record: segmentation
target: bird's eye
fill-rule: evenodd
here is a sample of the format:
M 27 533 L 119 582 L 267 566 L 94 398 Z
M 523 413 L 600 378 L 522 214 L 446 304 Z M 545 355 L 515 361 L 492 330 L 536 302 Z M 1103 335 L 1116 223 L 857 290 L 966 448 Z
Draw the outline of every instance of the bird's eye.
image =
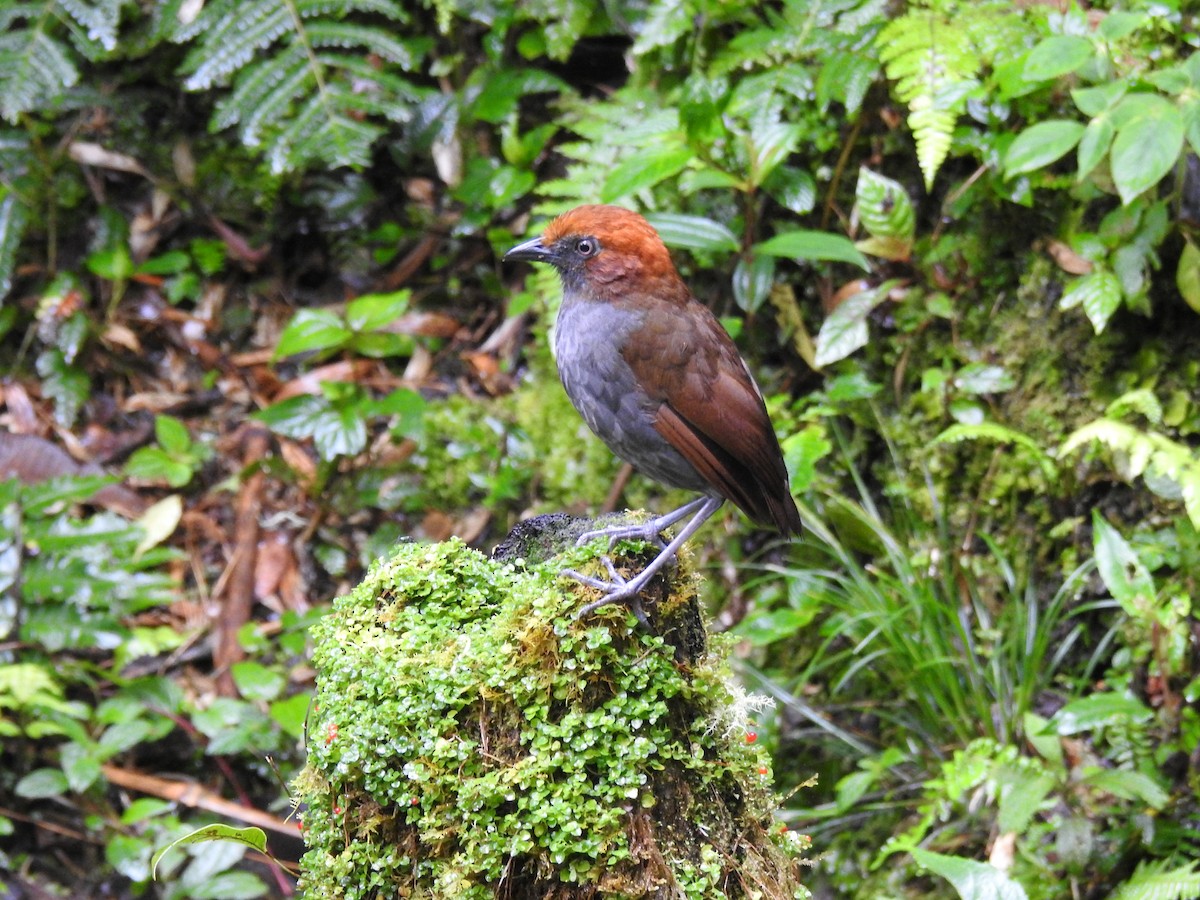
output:
M 580 238 L 575 245 L 575 250 L 578 255 L 583 258 L 594 256 L 598 249 L 598 245 L 593 239 L 587 238 Z

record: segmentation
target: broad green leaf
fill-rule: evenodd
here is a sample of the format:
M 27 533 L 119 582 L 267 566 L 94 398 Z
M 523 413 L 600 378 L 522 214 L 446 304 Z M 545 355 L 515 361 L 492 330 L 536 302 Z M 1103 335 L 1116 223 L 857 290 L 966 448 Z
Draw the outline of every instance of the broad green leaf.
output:
M 214 824 L 194 831 L 172 842 L 155 853 L 151 860 L 151 876 L 156 877 L 157 864 L 165 854 L 175 848 L 187 845 L 212 841 L 230 841 L 244 845 L 265 854 L 266 850 L 266 836 L 262 829 L 255 827 L 240 828 L 219 824 Z
M 391 323 L 407 312 L 411 293 L 407 290 L 401 290 L 392 293 L 363 295 L 348 303 L 346 310 L 346 325 L 355 332 L 375 331 Z
M 1133 696 L 1109 692 L 1094 694 L 1068 703 L 1051 717 L 1051 725 L 1059 735 L 1072 735 L 1117 723 L 1131 721 L 1136 722 L 1145 721 L 1153 716 L 1152 711 Z
M 1086 772 L 1083 780 L 1090 786 L 1127 800 L 1140 801 L 1155 809 L 1161 809 L 1169 802 L 1170 797 L 1166 790 L 1151 777 L 1143 772 L 1123 769 L 1108 769 L 1094 768 Z
M 1109 592 L 1127 613 L 1136 618 L 1144 619 L 1156 603 L 1156 592 L 1152 576 L 1135 552 L 1118 531 L 1110 525 L 1098 511 L 1093 510 L 1093 540 L 1097 571 Z
M 1023 832 L 1057 782 L 1054 776 L 1046 772 L 1034 775 L 1022 769 L 1018 771 L 1016 779 L 1002 789 L 998 807 L 997 826 L 1001 833 L 1012 832 Z
M 269 707 L 270 716 L 286 733 L 297 739 L 303 737 L 304 727 L 311 698 L 304 694 L 297 694 L 284 700 L 272 702 Z
M 159 275 L 169 275 L 178 274 L 188 269 L 192 263 L 187 253 L 181 250 L 174 250 L 157 256 L 153 257 L 138 265 L 136 270 L 138 274 Z
M 286 686 L 286 677 L 280 672 L 253 661 L 242 661 L 231 664 L 230 671 L 234 683 L 242 697 L 248 700 L 267 701 L 274 700 Z
M 1183 99 L 1180 107 L 1189 146 L 1193 152 L 1200 154 L 1200 96 L 1193 95 Z M 1193 58 L 1200 58 L 1200 54 L 1193 54 Z
M 911 852 L 914 859 L 918 864 L 950 882 L 963 900 L 1028 900 L 1024 888 L 999 869 L 988 863 L 964 858 L 946 855 L 914 847 Z
M 675 140 L 665 140 L 662 144 L 640 150 L 610 173 L 601 190 L 601 201 L 610 203 L 652 186 L 682 171 L 694 157 L 691 149 Z
M 646 217 L 658 232 L 665 244 L 676 248 L 714 252 L 735 252 L 738 248 L 738 241 L 730 230 L 724 225 L 708 218 L 682 214 L 656 213 Z
M 1151 14 L 1145 11 L 1137 12 L 1129 12 L 1114 10 L 1101 17 L 1098 27 L 1098 33 L 1107 41 L 1118 41 L 1151 22 Z
M 1067 309 L 1082 305 L 1097 334 L 1103 332 L 1108 320 L 1120 305 L 1122 295 L 1120 282 L 1114 273 L 1098 269 L 1089 274 L 1075 279 L 1064 293 L 1059 304 L 1061 308 Z
M 816 339 L 815 367 L 821 368 L 846 357 L 867 343 L 869 336 L 867 318 L 871 312 L 887 295 L 881 286 L 851 296 L 833 310 L 822 325 Z
M 134 274 L 135 269 L 127 247 L 122 244 L 112 248 L 97 251 L 88 256 L 86 263 L 88 270 L 98 277 L 111 281 L 117 282 L 124 281 Z
M 778 203 L 798 215 L 805 215 L 814 209 L 816 201 L 816 184 L 812 175 L 805 170 L 788 165 L 782 165 L 774 170 L 763 186 L 764 190 Z
M 1113 179 L 1123 203 L 1128 204 L 1143 192 L 1156 184 L 1175 166 L 1183 149 L 1184 135 L 1184 120 L 1178 108 L 1161 96 L 1145 94 L 1127 95 L 1121 102 L 1120 107 L 1132 106 L 1133 112 L 1125 111 L 1130 117 L 1119 126 L 1110 151 L 1110 166 Z
M 1032 125 L 1014 139 L 1006 154 L 1004 164 L 1006 176 L 1010 177 L 1040 169 L 1058 160 L 1076 146 L 1084 131 L 1084 126 L 1078 122 L 1069 120 L 1049 120 Z
M 813 425 L 809 425 L 781 441 L 785 462 L 789 472 L 792 489 L 797 492 L 802 492 L 808 489 L 816 477 L 816 463 L 829 454 L 833 448 L 824 428 Z
M 764 254 L 752 255 L 740 259 L 734 271 L 732 281 L 735 303 L 746 312 L 756 312 L 769 294 L 775 278 L 776 264 L 774 257 Z
M 752 186 L 757 187 L 761 186 L 778 166 L 793 152 L 799 141 L 801 133 L 800 126 L 781 123 L 776 123 L 753 131 L 749 137 L 748 151 L 750 167 L 749 178 Z
M 21 778 L 13 788 L 15 795 L 28 799 L 43 799 L 60 796 L 68 791 L 68 782 L 66 777 L 60 769 L 42 768 L 33 771 Z
M 186 427 L 181 421 L 174 417 L 167 415 L 158 415 L 155 420 L 155 429 L 156 439 L 164 451 L 177 454 L 186 453 L 191 445 L 190 437 Z
M 69 788 L 73 793 L 83 793 L 101 777 L 101 763 L 95 748 L 73 741 L 62 745 L 60 752 L 60 765 L 67 780 Z
M 866 258 L 856 249 L 851 241 L 843 236 L 827 232 L 811 230 L 797 230 L 781 233 L 752 247 L 753 252 L 774 256 L 797 259 L 835 261 L 850 263 L 858 266 L 868 272 L 870 268 Z
M 1077 171 L 1076 180 L 1082 182 L 1095 168 L 1108 152 L 1115 134 L 1115 127 L 1108 116 L 1102 115 L 1090 121 L 1080 140 L 1077 151 Z
M 1085 65 L 1093 56 L 1095 49 L 1091 41 L 1081 36 L 1069 35 L 1053 35 L 1042 40 L 1028 53 L 1022 75 L 1025 79 L 1031 81 L 1046 81 L 1076 71 Z
M 281 334 L 274 355 L 275 360 L 299 354 L 338 348 L 344 345 L 354 334 L 333 311 L 318 309 L 302 309 L 297 312 Z
M 1093 87 L 1072 89 L 1071 94 L 1073 100 L 1078 109 L 1086 116 L 1093 117 L 1101 115 L 1123 97 L 1128 88 L 1128 84 L 1123 80 L 1115 80 Z
M 1193 311 L 1200 313 L 1200 249 L 1190 240 L 1186 240 L 1176 271 L 1176 284 L 1181 296 Z

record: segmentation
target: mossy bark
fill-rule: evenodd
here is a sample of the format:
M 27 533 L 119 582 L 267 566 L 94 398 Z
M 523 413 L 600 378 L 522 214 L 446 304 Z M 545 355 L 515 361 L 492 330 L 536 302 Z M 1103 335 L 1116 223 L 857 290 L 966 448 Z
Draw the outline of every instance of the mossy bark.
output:
M 577 897 L 692 898 L 805 896 L 797 871 L 804 842 L 777 824 L 767 758 L 754 742 L 746 696 L 732 683 L 723 652 L 710 645 L 686 564 L 655 582 L 646 603 L 656 634 L 644 633 L 621 607 L 607 607 L 582 622 L 572 616 L 593 592 L 557 575 L 560 568 L 596 566 L 596 548 L 573 549 L 573 537 L 591 522 L 545 516 L 519 526 L 491 560 L 455 541 L 434 545 L 401 544 L 315 628 L 318 693 L 308 727 L 309 765 L 296 782 L 309 852 L 304 856 L 302 885 L 306 898 L 435 897 L 572 898 Z

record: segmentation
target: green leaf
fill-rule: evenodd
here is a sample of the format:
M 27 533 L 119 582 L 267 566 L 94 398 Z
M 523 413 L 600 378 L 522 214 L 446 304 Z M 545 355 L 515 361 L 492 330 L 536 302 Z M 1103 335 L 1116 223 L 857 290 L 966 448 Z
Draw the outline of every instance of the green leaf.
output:
M 1094 694 L 1070 702 L 1058 710 L 1049 722 L 1059 735 L 1072 735 L 1117 723 L 1145 721 L 1152 717 L 1153 712 L 1133 696 L 1109 692 Z
M 172 842 L 155 853 L 151 860 L 151 875 L 156 878 L 157 865 L 163 856 L 172 849 L 187 845 L 215 841 L 230 841 L 244 845 L 266 854 L 266 836 L 262 829 L 255 827 L 240 828 L 219 824 L 214 824 L 194 831 Z
M 286 699 L 272 702 L 269 707 L 269 713 L 272 719 L 288 734 L 294 738 L 298 739 L 302 737 L 311 699 L 307 694 L 296 694 Z
M 816 200 L 816 184 L 810 172 L 788 165 L 781 165 L 773 171 L 762 188 L 778 203 L 798 215 L 805 215 L 813 210 Z
M 1098 573 L 1110 593 L 1128 614 L 1136 618 L 1145 618 L 1156 603 L 1156 592 L 1152 576 L 1135 552 L 1115 528 L 1111 526 L 1097 510 L 1093 510 L 1093 541 Z
M 1077 171 L 1076 180 L 1080 182 L 1090 174 L 1109 151 L 1116 129 L 1108 115 L 1102 115 L 1090 121 L 1079 142 L 1077 153 Z
M 1084 131 L 1084 126 L 1078 122 L 1067 120 L 1048 120 L 1033 125 L 1021 132 L 1011 144 L 1005 156 L 1004 167 L 1007 178 L 1042 168 L 1058 160 L 1072 149 L 1079 141 Z
M 190 267 L 191 261 L 187 253 L 180 250 L 174 250 L 149 259 L 137 266 L 137 274 L 160 275 L 174 275 L 185 271 Z
M 274 359 L 281 359 L 298 354 L 339 348 L 349 341 L 354 334 L 333 311 L 318 309 L 302 309 L 297 312 L 281 334 L 274 355 Z
M 1053 35 L 1042 40 L 1028 53 L 1022 75 L 1024 79 L 1031 81 L 1044 81 L 1053 79 L 1078 70 L 1090 61 L 1095 49 L 1091 41 L 1081 36 L 1069 35 Z
M 282 673 L 256 662 L 250 661 L 244 661 L 231 664 L 230 670 L 234 683 L 242 697 L 248 700 L 267 701 L 274 700 L 286 686 L 287 679 Z
M 600 193 L 602 202 L 610 203 L 650 187 L 682 171 L 693 158 L 693 150 L 675 140 L 665 140 L 662 144 L 643 149 L 619 165 L 606 179 Z
M 60 751 L 60 764 L 71 792 L 83 793 L 101 776 L 101 763 L 93 748 L 76 742 L 71 742 L 63 745 Z
M 1085 115 L 1091 117 L 1100 116 L 1122 98 L 1128 89 L 1128 83 L 1123 80 L 1113 80 L 1094 87 L 1072 89 L 1071 94 L 1073 100 L 1078 109 Z
M 816 478 L 816 464 L 830 453 L 833 449 L 824 429 L 815 425 L 810 425 L 781 441 L 781 447 L 789 473 L 792 490 L 799 493 L 808 489 Z
M 1083 781 L 1092 787 L 1131 801 L 1140 801 L 1155 809 L 1161 809 L 1170 801 L 1170 795 L 1158 782 L 1145 773 L 1133 770 L 1093 768 L 1085 771 Z
M 1012 832 L 1020 833 L 1024 831 L 1056 784 L 1055 776 L 1045 772 L 1034 775 L 1024 770 L 1019 770 L 1014 781 L 1002 789 L 998 806 L 997 827 L 1001 833 Z
M 708 218 L 683 214 L 655 213 L 646 217 L 658 232 L 664 243 L 671 247 L 711 252 L 736 252 L 739 246 L 736 238 L 726 226 Z
M 763 128 L 755 129 L 749 136 L 748 154 L 749 158 L 749 182 L 754 187 L 760 187 L 775 170 L 794 150 L 799 141 L 801 134 L 800 126 L 781 123 L 774 123 Z
M 867 272 L 871 269 L 865 257 L 856 249 L 851 241 L 843 236 L 827 232 L 811 230 L 795 230 L 778 234 L 771 238 L 754 246 L 752 252 L 774 256 L 797 259 L 834 261 L 850 263 L 858 266 Z
M 1186 240 L 1176 269 L 1176 286 L 1184 300 L 1194 312 L 1200 313 L 1200 249 L 1190 240 Z
M 1027 900 L 1027 895 L 1021 885 L 1011 879 L 1002 871 L 988 863 L 937 853 L 915 847 L 911 852 L 914 859 L 918 864 L 950 882 L 963 900 Z
M 853 295 L 836 307 L 823 323 L 816 339 L 815 367 L 821 368 L 846 357 L 867 343 L 869 336 L 867 318 L 871 312 L 887 295 L 882 286 Z
M 66 775 L 59 769 L 44 768 L 34 770 L 20 779 L 14 787 L 14 792 L 17 796 L 29 799 L 44 799 L 60 796 L 68 791 L 68 783 Z
M 1016 384 L 1015 378 L 1002 366 L 979 363 L 970 363 L 959 370 L 954 377 L 954 386 L 965 393 L 978 394 L 1001 393 L 1012 389 Z
M 732 284 L 735 301 L 742 310 L 753 313 L 758 310 L 762 303 L 768 296 L 775 280 L 776 264 L 775 258 L 771 256 L 750 254 L 739 259 L 732 278 Z
M 1067 309 L 1082 305 L 1097 334 L 1103 331 L 1109 319 L 1119 306 L 1122 296 L 1119 279 L 1111 272 L 1098 269 L 1089 274 L 1075 279 L 1064 293 L 1060 300 L 1060 308 Z
M 391 293 L 363 295 L 348 303 L 346 310 L 346 325 L 355 332 L 376 331 L 398 319 L 408 310 L 411 293 L 408 289 Z
M 880 257 L 895 260 L 905 260 L 910 256 L 915 228 L 915 216 L 911 201 L 903 187 L 897 182 L 862 167 L 860 171 L 856 191 L 856 204 L 860 219 L 867 230 L 876 240 L 869 251 Z
M 187 453 L 191 447 L 191 440 L 186 427 L 180 420 L 168 415 L 158 415 L 155 420 L 155 427 L 156 439 L 166 453 L 180 454 Z
M 1123 203 L 1128 204 L 1143 192 L 1158 183 L 1177 163 L 1183 148 L 1185 128 L 1182 114 L 1177 107 L 1161 96 L 1143 93 L 1127 95 L 1113 113 L 1122 119 L 1110 151 L 1110 166 L 1113 179 Z
M 115 247 L 97 251 L 88 256 L 86 263 L 88 270 L 98 277 L 111 281 L 118 282 L 125 281 L 134 274 L 134 266 L 127 247 L 122 244 Z

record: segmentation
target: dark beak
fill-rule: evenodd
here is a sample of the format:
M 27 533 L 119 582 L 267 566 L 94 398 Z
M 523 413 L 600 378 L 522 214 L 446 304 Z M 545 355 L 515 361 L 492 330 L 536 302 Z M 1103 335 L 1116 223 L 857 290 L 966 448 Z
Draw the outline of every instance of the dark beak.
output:
M 524 261 L 553 263 L 555 260 L 552 251 L 543 245 L 539 237 L 511 248 L 503 257 L 503 261 L 507 262 L 514 261 Z

